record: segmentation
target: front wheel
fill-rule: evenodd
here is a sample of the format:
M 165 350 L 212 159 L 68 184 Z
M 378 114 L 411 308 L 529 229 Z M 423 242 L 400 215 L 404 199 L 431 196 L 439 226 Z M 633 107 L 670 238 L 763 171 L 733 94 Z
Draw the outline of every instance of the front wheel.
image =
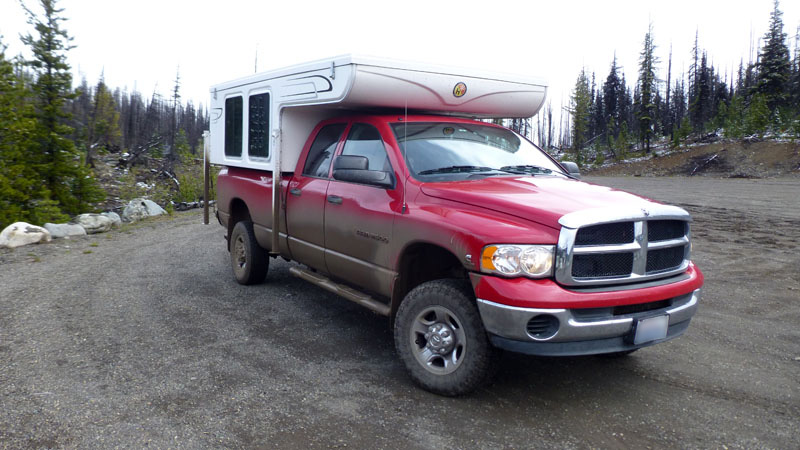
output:
M 260 247 L 255 237 L 251 221 L 240 221 L 235 225 L 231 234 L 230 249 L 230 254 L 233 273 L 238 283 L 245 285 L 256 284 L 263 282 L 266 276 L 269 265 L 269 259 L 264 249 Z
M 467 394 L 490 380 L 494 368 L 497 352 L 490 344 L 481 320 L 471 288 L 467 282 L 460 280 L 434 280 L 418 286 L 409 293 L 399 307 L 395 318 L 394 337 L 396 349 L 411 377 L 422 388 L 441 395 L 453 396 Z

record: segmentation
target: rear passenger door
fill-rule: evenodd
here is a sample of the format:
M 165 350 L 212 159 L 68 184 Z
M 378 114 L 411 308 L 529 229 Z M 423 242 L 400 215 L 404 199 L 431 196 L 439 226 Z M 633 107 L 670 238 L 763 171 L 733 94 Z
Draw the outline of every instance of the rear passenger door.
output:
M 394 215 L 392 204 L 397 204 L 398 190 L 396 185 L 390 189 L 331 179 L 325 200 L 324 228 L 326 248 L 325 261 L 331 274 L 368 290 L 388 296 L 394 272 L 390 268 L 390 253 Z M 369 169 L 393 172 L 387 149 L 375 124 L 355 122 L 349 130 L 341 154 L 364 156 L 369 160 Z
M 328 272 L 325 262 L 324 215 L 331 163 L 347 124 L 342 122 L 323 126 L 316 135 L 309 149 L 301 174 L 297 174 L 290 183 L 286 203 L 287 224 L 289 239 L 289 248 L 293 259 L 323 272 Z

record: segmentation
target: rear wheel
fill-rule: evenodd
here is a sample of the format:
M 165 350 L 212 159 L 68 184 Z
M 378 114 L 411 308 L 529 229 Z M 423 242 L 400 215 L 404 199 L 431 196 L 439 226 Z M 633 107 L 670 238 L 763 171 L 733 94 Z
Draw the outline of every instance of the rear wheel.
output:
M 259 246 L 254 234 L 252 222 L 248 221 L 240 221 L 235 225 L 231 234 L 230 249 L 231 262 L 234 275 L 238 283 L 245 285 L 256 284 L 263 282 L 267 274 L 269 263 L 269 259 L 264 249 Z
M 494 369 L 497 352 L 489 342 L 469 284 L 461 280 L 436 280 L 419 285 L 408 294 L 398 309 L 395 321 L 394 336 L 396 349 L 411 377 L 422 388 L 438 394 L 452 396 L 466 394 L 489 381 Z

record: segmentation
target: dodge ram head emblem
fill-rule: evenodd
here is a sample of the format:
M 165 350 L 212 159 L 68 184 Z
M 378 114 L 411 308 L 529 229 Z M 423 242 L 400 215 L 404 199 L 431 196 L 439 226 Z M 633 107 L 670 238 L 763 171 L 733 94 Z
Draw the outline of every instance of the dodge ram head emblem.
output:
M 458 98 L 463 96 L 465 95 L 467 91 L 467 87 L 465 83 L 463 82 L 458 82 L 454 87 L 453 91 L 453 95 Z
M 646 208 L 641 208 L 641 210 L 643 214 L 645 217 L 649 217 L 650 213 Z

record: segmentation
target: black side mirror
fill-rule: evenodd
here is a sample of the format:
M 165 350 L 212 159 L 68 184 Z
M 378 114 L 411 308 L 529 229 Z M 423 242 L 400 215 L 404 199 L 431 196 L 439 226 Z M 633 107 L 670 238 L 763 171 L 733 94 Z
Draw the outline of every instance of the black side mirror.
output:
M 369 185 L 389 189 L 394 187 L 394 178 L 391 172 L 372 170 L 368 170 L 368 160 L 365 156 L 341 155 L 334 160 L 334 165 L 333 178 L 336 180 Z
M 578 179 L 582 178 L 581 177 L 580 170 L 578 166 L 575 162 L 567 161 L 565 161 L 560 163 L 563 168 L 571 175 Z
M 334 165 L 334 170 L 341 169 L 368 170 L 369 162 L 368 158 L 364 156 L 352 155 L 340 155 L 335 158 Z

